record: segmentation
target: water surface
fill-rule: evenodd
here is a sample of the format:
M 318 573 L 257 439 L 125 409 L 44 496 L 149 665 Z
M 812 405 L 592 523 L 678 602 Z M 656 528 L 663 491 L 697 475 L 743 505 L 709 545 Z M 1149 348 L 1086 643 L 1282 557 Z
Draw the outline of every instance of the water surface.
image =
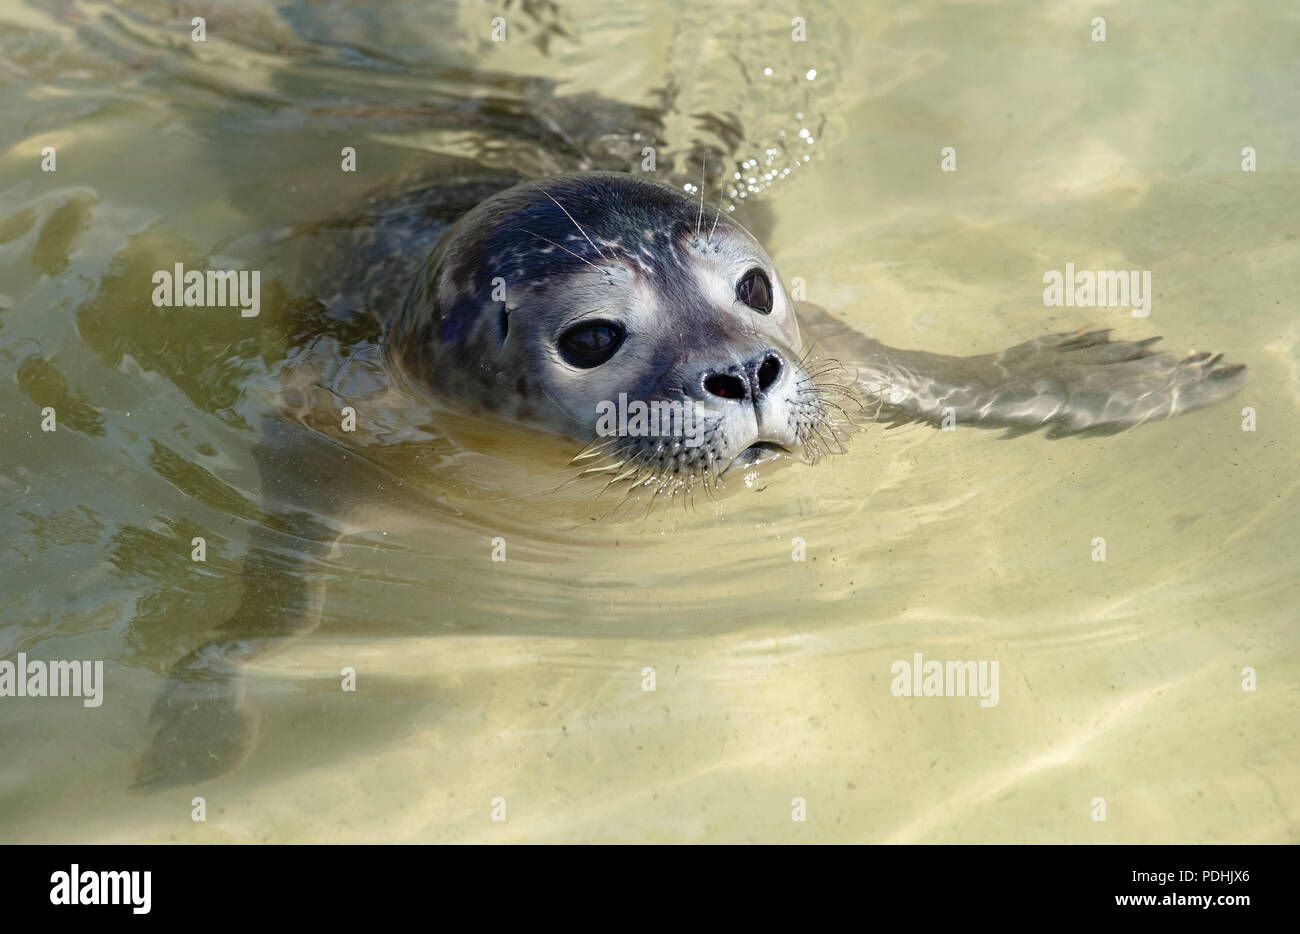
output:
M 73 699 L 0 698 L 0 838 L 16 841 L 558 841 L 1296 842 L 1299 838 L 1296 539 L 1300 389 L 1296 286 L 1300 18 L 1291 4 L 1229 2 L 1193 15 L 1185 5 L 831 3 L 808 10 L 808 42 L 791 42 L 789 18 L 741 2 L 507 8 L 509 41 L 491 42 L 490 5 L 236 2 L 211 11 L 182 3 L 9 3 L 0 4 L 0 432 L 0 655 L 105 660 L 106 700 L 92 710 Z M 698 151 L 727 153 L 707 193 L 750 212 L 787 283 L 802 277 L 809 300 L 884 343 L 958 354 L 993 351 L 1052 331 L 1107 325 L 1130 339 L 1161 333 L 1172 348 L 1223 351 L 1252 369 L 1246 390 L 1218 407 L 1109 438 L 1005 441 L 992 432 L 870 427 L 825 463 L 763 465 L 718 501 L 618 518 L 560 484 L 572 444 L 466 424 L 389 464 L 427 494 L 427 508 L 352 536 L 318 569 L 329 589 L 321 628 L 257 660 L 248 689 L 263 716 L 260 747 L 243 767 L 218 779 L 142 795 L 127 791 L 151 735 L 146 716 L 171 666 L 232 611 L 249 530 L 263 517 L 252 445 L 280 372 L 273 340 L 305 307 L 341 308 L 343 287 L 286 262 L 285 239 L 331 244 L 326 222 L 382 183 L 460 162 L 536 176 L 582 161 L 640 163 L 631 126 L 653 135 L 665 175 L 689 170 Z M 264 268 L 263 313 L 152 307 L 150 274 L 177 262 Z M 1043 307 L 1042 274 L 1065 266 L 1153 271 L 1153 312 Z M 999 661 L 999 700 L 893 697 L 890 664 L 914 657 Z M 337 672 L 357 668 L 360 690 L 342 695 Z M 340 147 L 358 149 L 358 172 L 339 171 Z M 206 43 L 189 38 L 194 14 L 208 15 Z M 1107 42 L 1090 40 L 1092 16 L 1108 17 Z M 60 412 L 57 432 L 39 431 L 43 406 Z M 189 819 L 193 794 L 207 798 L 207 822 Z M 190 561 L 190 540 L 207 539 L 208 561 Z M 746 199 L 715 186 L 739 172 Z M 45 146 L 57 149 L 57 172 L 39 171 Z M 956 148 L 957 172 L 939 171 L 945 146 Z M 1258 152 L 1257 172 L 1240 170 L 1246 146 Z M 792 799 L 806 799 L 807 821 L 791 820 Z M 1243 668 L 1257 671 L 1258 690 L 1242 691 Z

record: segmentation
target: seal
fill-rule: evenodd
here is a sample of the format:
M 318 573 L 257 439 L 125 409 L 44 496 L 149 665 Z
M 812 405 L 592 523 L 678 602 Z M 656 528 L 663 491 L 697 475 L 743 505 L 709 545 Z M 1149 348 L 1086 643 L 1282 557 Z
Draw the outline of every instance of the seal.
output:
M 352 279 L 373 285 L 381 330 L 342 353 L 337 338 L 326 334 L 315 347 L 322 364 L 281 393 L 288 406 L 265 417 L 256 451 L 267 521 L 254 525 L 243 566 L 239 606 L 211 641 L 179 660 L 153 710 L 158 729 L 136 778 L 143 790 L 207 778 L 238 766 L 256 745 L 259 718 L 245 699 L 244 664 L 278 641 L 316 628 L 323 599 L 322 566 L 348 529 L 313 519 L 313 503 L 341 501 L 365 485 L 371 465 L 357 451 L 358 437 L 329 434 L 306 417 L 314 391 L 336 419 L 339 398 L 354 401 L 367 371 L 376 377 L 365 411 L 375 421 L 381 396 L 411 401 L 430 396 L 574 439 L 585 445 L 574 460 L 586 474 L 658 497 L 713 490 L 733 466 L 791 454 L 813 462 L 841 445 L 864 421 L 998 427 L 1014 435 L 1045 428 L 1050 437 L 1114 432 L 1203 407 L 1232 395 L 1245 381 L 1245 367 L 1205 353 L 1177 356 L 1154 351 L 1155 338 L 1121 342 L 1102 329 L 1053 334 L 992 354 L 963 357 L 892 348 L 852 331 L 815 306 L 793 302 L 771 259 L 752 235 L 731 216 L 654 180 L 594 170 L 515 184 L 479 179 L 492 192 L 447 221 L 461 184 L 441 185 L 416 205 L 376 206 L 374 212 L 391 220 Z M 430 224 L 449 223 L 423 260 L 391 246 L 427 243 Z M 387 477 L 379 486 L 390 500 L 402 480 Z M 397 254 L 398 265 L 370 262 Z
M 691 409 L 698 429 L 695 440 L 661 433 L 620 436 L 599 449 L 630 483 L 670 483 L 669 490 L 712 481 L 731 465 L 768 451 L 787 451 L 814 461 L 843 438 L 851 408 L 894 424 L 915 420 L 1007 428 L 1016 434 L 1047 426 L 1050 436 L 1114 432 L 1209 405 L 1241 388 L 1246 368 L 1205 353 L 1178 357 L 1153 351 L 1156 339 L 1113 341 L 1107 329 L 1054 334 L 993 354 L 963 358 L 892 348 L 858 335 L 836 337 L 835 359 L 812 355 L 812 342 L 802 338 L 795 307 L 768 253 L 734 218 L 657 181 L 617 173 L 590 172 L 521 183 L 480 203 L 451 229 L 425 262 L 403 306 L 388 323 L 386 338 L 391 358 L 414 383 L 482 410 L 589 442 L 601 439 L 596 416 L 623 397 L 648 409 L 679 404 Z

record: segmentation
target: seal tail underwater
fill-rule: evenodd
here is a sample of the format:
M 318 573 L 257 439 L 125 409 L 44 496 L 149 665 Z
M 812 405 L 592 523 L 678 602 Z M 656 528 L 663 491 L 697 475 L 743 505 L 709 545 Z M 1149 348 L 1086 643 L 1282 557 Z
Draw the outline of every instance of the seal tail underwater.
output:
M 1009 438 L 1044 428 L 1048 438 L 1114 433 L 1209 406 L 1235 394 L 1246 382 L 1246 366 L 1224 362 L 1221 354 L 1193 353 L 1183 356 L 1152 350 L 1159 336 L 1137 341 L 1112 341 L 1109 329 L 1052 334 L 991 354 L 963 357 L 891 348 L 858 334 L 834 336 L 834 344 L 844 366 L 858 369 L 857 389 L 864 394 L 864 407 L 891 427 L 917 421 L 1006 429 Z M 800 315 L 814 333 L 825 326 L 826 313 L 801 304 Z

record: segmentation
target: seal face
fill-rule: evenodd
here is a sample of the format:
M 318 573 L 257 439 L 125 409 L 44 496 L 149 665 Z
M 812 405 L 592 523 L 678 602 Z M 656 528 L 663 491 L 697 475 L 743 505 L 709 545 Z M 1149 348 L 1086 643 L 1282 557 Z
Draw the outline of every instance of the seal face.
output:
M 657 181 L 613 173 L 586 173 L 522 183 L 479 204 L 450 230 L 425 263 L 404 307 L 387 328 L 390 356 L 415 382 L 484 410 L 595 444 L 586 452 L 633 481 L 655 477 L 671 483 L 709 482 L 740 458 L 780 449 L 817 459 L 819 428 L 830 426 L 824 385 L 802 365 L 800 336 L 791 301 L 770 258 L 753 237 L 730 218 Z

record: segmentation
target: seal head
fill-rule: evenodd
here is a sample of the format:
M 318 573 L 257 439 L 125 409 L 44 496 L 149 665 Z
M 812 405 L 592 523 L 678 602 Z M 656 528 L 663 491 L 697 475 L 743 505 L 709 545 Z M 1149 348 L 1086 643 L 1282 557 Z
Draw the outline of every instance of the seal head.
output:
M 480 203 L 450 230 L 425 263 L 399 315 L 388 326 L 390 355 L 415 382 L 477 408 L 594 444 L 587 452 L 600 452 L 608 469 L 620 468 L 630 479 L 715 477 L 739 459 L 749 460 L 765 450 L 782 449 L 816 457 L 816 432 L 828 420 L 822 389 L 799 357 L 800 335 L 791 302 L 770 258 L 753 237 L 731 218 L 663 184 L 616 173 L 585 173 L 522 183 Z

